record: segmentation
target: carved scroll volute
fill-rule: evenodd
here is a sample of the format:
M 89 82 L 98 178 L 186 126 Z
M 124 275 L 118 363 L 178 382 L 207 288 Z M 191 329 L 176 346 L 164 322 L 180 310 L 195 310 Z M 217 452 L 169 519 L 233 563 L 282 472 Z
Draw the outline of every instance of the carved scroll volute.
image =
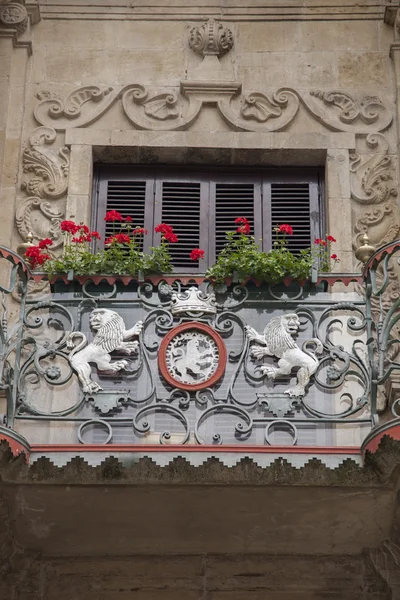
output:
M 64 146 L 60 148 L 46 148 L 56 141 L 56 131 L 47 127 L 38 127 L 29 138 L 29 147 L 23 152 L 23 172 L 30 176 L 21 183 L 21 188 L 30 196 L 20 203 L 16 212 L 16 220 L 17 228 L 22 238 L 26 240 L 28 233 L 32 232 L 35 240 L 39 240 L 49 236 L 53 241 L 52 250 L 61 245 L 62 239 L 60 228 L 60 223 L 64 215 L 65 205 L 61 200 L 67 193 L 69 165 L 69 149 Z
M 366 145 L 370 148 L 377 149 L 376 153 L 364 160 L 361 155 L 356 152 L 350 154 L 351 190 L 352 199 L 361 204 L 379 204 L 389 201 L 391 197 L 397 197 L 397 190 L 393 182 L 392 170 L 393 170 L 392 160 L 388 152 L 389 148 L 387 142 L 383 134 L 371 134 L 366 137 Z

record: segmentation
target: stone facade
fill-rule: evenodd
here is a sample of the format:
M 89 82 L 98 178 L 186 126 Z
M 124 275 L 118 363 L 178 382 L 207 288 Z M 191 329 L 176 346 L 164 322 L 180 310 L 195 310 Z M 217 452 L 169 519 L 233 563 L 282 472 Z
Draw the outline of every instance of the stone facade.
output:
M 400 46 L 399 2 L 340 0 L 329 6 L 321 0 L 288 3 L 272 1 L 215 0 L 184 3 L 173 0 L 138 0 L 130 3 L 113 0 L 0 0 L 0 196 L 3 209 L 0 225 L 0 243 L 15 249 L 32 232 L 35 242 L 50 235 L 61 249 L 60 221 L 64 219 L 90 220 L 93 163 L 312 166 L 325 167 L 327 230 L 336 238 L 341 272 L 360 270 L 353 253 L 365 232 L 376 248 L 400 237 L 398 201 Z M 197 469 L 180 460 L 162 469 L 142 458 L 133 477 L 112 460 L 92 469 L 82 461 L 57 468 L 40 460 L 28 471 L 21 457 L 15 460 L 3 449 L 0 474 L 0 565 L 0 597 L 15 600 L 152 600 L 159 597 L 198 600 L 279 600 L 400 598 L 398 509 L 396 467 L 387 472 L 380 456 L 363 471 L 354 465 L 342 481 L 343 466 L 329 474 L 317 461 L 298 474 L 281 459 L 265 470 L 250 461 L 232 469 L 213 462 Z M 152 521 L 148 534 L 143 526 L 136 546 L 123 531 L 132 526 L 131 540 L 137 535 L 125 506 L 145 508 L 159 494 L 158 507 L 171 505 L 179 516 L 175 528 L 158 522 L 156 511 L 146 513 Z M 205 495 L 214 507 L 213 518 L 222 520 L 217 536 L 203 532 L 187 505 L 192 502 L 199 512 Z M 115 530 L 110 548 L 104 535 L 97 546 L 95 532 L 112 513 Z M 292 516 L 289 534 L 283 512 L 275 525 L 272 517 L 280 502 L 277 489 L 291 488 L 281 501 Z M 399 294 L 398 273 L 394 271 L 385 299 L 388 307 Z M 295 504 L 307 506 L 307 521 L 291 513 Z M 325 528 L 326 540 L 311 519 L 315 509 Z M 227 491 L 233 511 L 227 515 L 220 499 Z M 164 511 L 166 522 L 173 525 L 173 511 Z M 34 284 L 31 293 L 42 293 L 44 284 Z M 86 538 L 76 533 L 83 518 Z M 338 508 L 331 510 L 333 488 Z M 281 533 L 270 541 L 276 526 Z M 262 529 L 260 519 L 270 520 Z M 241 525 L 235 534 L 236 519 Z

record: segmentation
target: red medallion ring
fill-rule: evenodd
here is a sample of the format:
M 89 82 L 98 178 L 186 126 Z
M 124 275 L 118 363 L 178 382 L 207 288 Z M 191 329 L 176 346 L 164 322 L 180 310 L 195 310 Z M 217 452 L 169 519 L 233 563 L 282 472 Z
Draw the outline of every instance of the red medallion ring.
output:
M 219 381 L 225 370 L 227 358 L 227 353 L 225 345 L 220 335 L 208 325 L 197 322 L 189 322 L 177 326 L 166 335 L 161 344 L 158 359 L 159 370 L 167 383 L 173 387 L 189 391 L 196 391 L 213 386 Z

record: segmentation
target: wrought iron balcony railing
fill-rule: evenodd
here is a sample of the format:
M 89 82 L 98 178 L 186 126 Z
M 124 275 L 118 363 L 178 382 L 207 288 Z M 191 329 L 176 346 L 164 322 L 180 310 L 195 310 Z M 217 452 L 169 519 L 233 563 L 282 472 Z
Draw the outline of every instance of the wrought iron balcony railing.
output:
M 389 300 L 400 241 L 381 248 L 366 264 L 362 275 L 326 275 L 315 284 L 270 286 L 253 284 L 213 287 L 209 281 L 195 277 L 161 278 L 145 281 L 57 282 L 46 300 L 34 303 L 27 300 L 28 282 L 32 275 L 22 259 L 6 247 L 0 249 L 1 256 L 8 261 L 9 282 L 2 285 L 1 356 L 1 386 L 7 398 L 5 426 L 33 443 L 74 444 L 154 444 L 284 446 L 358 446 L 379 424 L 379 412 L 384 410 L 382 386 L 400 366 L 396 358 L 400 348 L 396 327 L 400 319 L 400 299 Z M 391 405 L 392 417 L 399 418 L 400 399 Z M 10 297 L 19 295 L 18 317 Z M 340 281 L 352 284 L 346 288 L 328 285 Z

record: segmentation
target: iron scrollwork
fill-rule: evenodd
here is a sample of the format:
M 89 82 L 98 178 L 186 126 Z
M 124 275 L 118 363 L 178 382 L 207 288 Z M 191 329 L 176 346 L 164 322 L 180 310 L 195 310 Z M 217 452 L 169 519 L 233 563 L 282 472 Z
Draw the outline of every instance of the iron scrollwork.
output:
M 277 290 L 252 286 L 197 286 L 180 282 L 139 283 L 127 293 L 115 283 L 111 294 L 91 291 L 87 284 L 76 287 L 73 295 L 58 297 L 56 291 L 52 300 L 22 307 L 21 322 L 11 337 L 6 332 L 5 296 L 16 282 L 1 290 L 3 302 L 2 359 L 2 385 L 10 390 L 9 419 L 70 422 L 80 443 L 241 444 L 317 444 L 318 432 L 322 432 L 326 444 L 334 445 L 336 432 L 343 424 L 357 427 L 364 432 L 377 425 L 376 390 L 400 364 L 389 353 L 400 341 L 390 333 L 400 319 L 398 311 L 400 300 L 374 323 L 371 307 L 372 299 L 381 297 L 387 289 L 389 250 L 366 269 L 367 293 L 365 300 L 355 294 L 351 302 L 336 302 L 334 294 L 287 293 L 283 299 Z M 25 285 L 30 275 L 17 260 L 11 275 L 22 269 L 21 285 Z M 170 381 L 159 367 L 163 359 L 174 377 Z M 8 365 L 10 354 L 19 351 L 18 367 Z M 400 413 L 397 402 L 392 407 L 394 417 Z M 220 366 L 221 348 L 224 356 Z

